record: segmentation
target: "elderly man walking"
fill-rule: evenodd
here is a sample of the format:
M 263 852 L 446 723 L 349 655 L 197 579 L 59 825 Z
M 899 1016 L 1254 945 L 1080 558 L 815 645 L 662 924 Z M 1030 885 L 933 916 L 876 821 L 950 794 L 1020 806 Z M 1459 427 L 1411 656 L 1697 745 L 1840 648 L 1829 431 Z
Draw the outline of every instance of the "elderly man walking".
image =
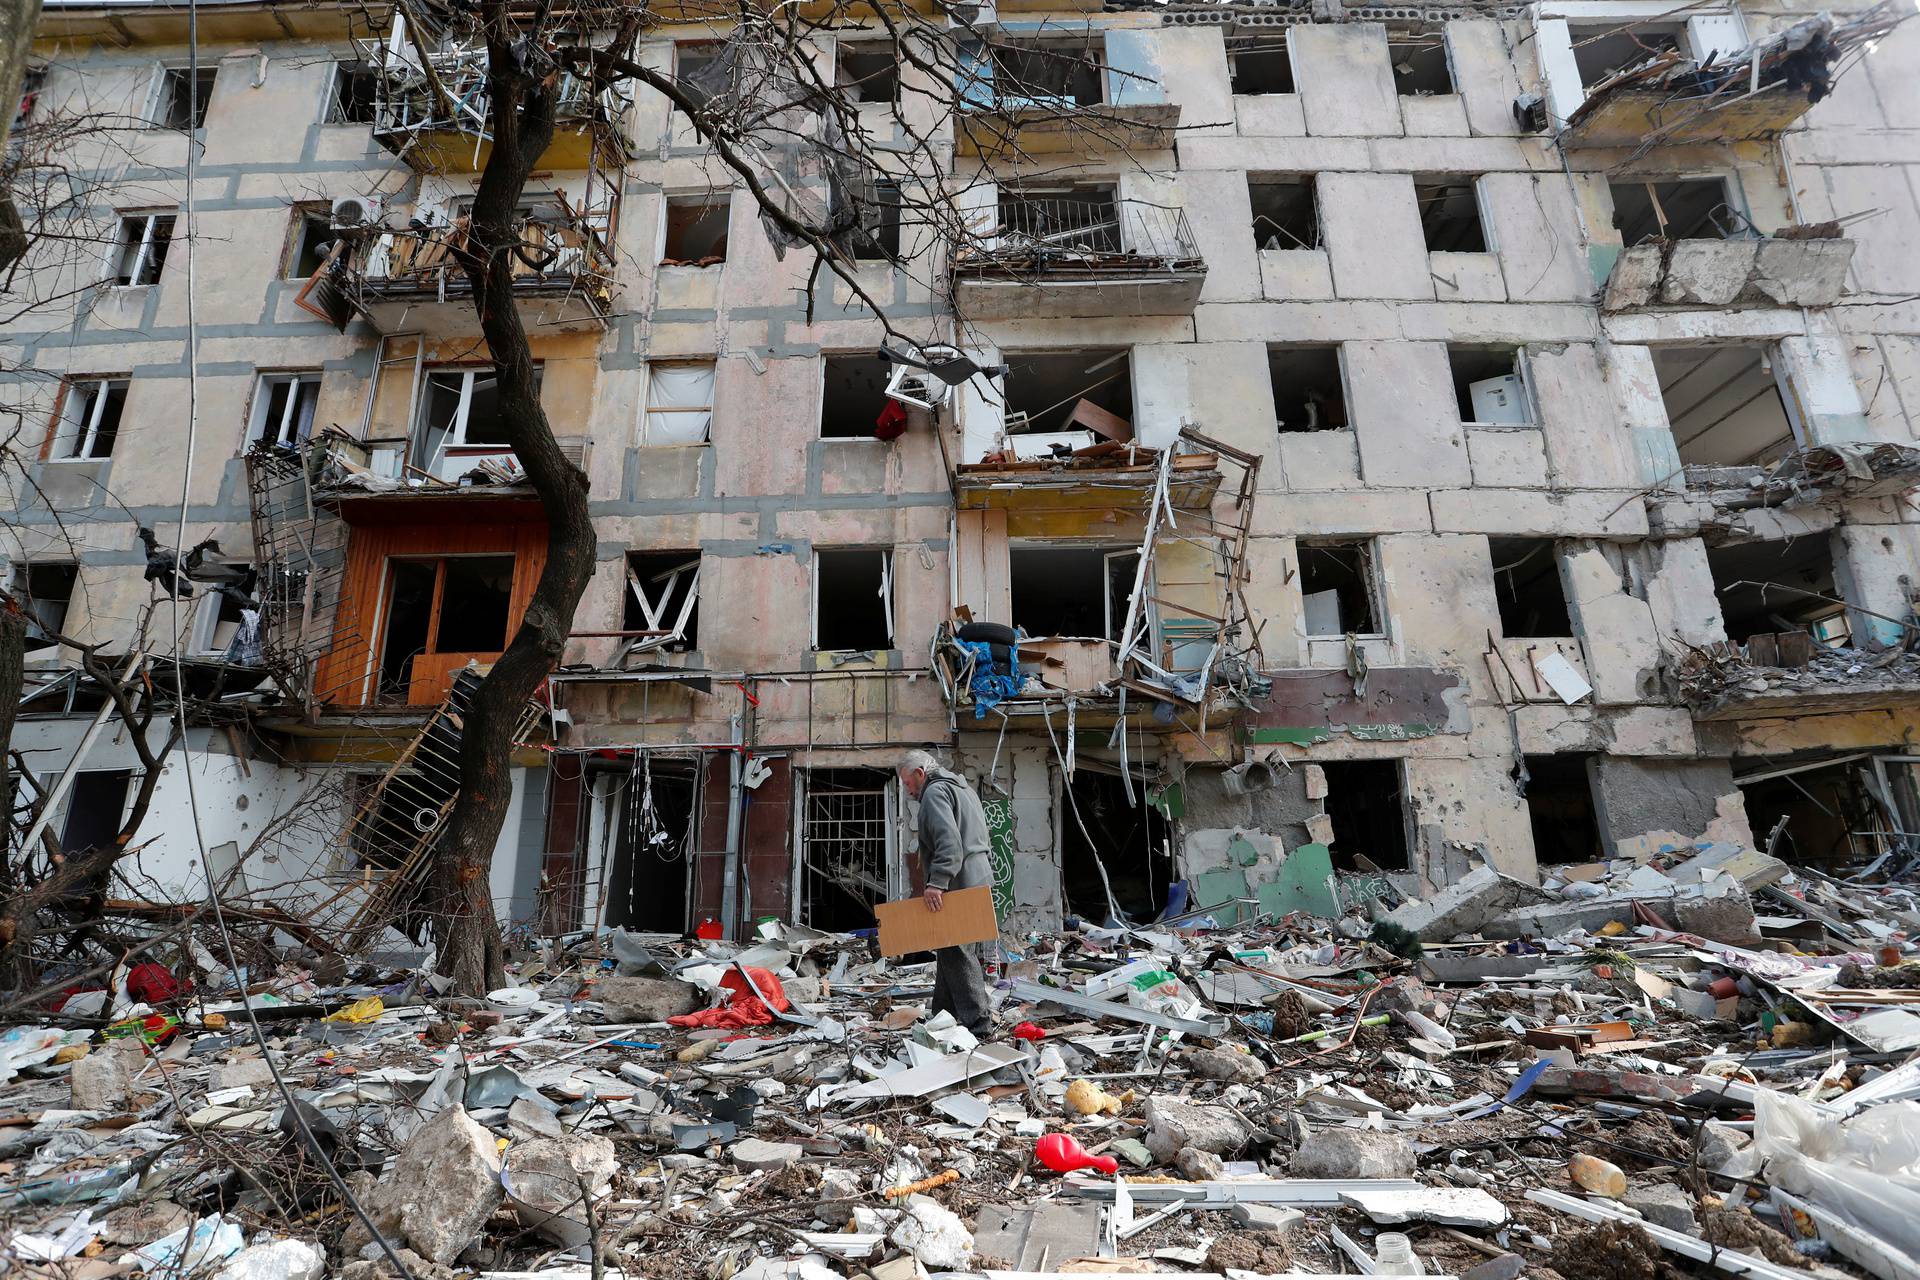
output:
M 988 825 L 979 797 L 963 777 L 941 767 L 927 751 L 909 751 L 897 771 L 905 788 L 919 803 L 916 835 L 925 875 L 925 900 L 930 911 L 940 912 L 945 891 L 991 885 Z M 987 1037 L 993 1026 L 978 944 L 936 949 L 936 975 L 931 1012 L 946 1011 L 977 1036 Z

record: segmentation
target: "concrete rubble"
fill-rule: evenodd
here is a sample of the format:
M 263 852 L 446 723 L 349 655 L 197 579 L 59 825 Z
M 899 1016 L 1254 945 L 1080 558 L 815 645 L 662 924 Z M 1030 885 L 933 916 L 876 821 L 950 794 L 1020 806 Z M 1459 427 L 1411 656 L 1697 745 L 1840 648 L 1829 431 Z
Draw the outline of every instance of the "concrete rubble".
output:
M 1550 868 L 1538 887 L 1477 869 L 1425 900 L 1364 897 L 1340 919 L 1270 913 L 1226 929 L 1213 918 L 1035 934 L 994 956 L 995 1027 L 979 1040 L 928 1011 L 932 964 L 879 957 L 872 939 L 766 922 L 748 944 L 651 936 L 639 961 L 588 934 L 514 957 L 511 988 L 480 1002 L 441 997 L 419 972 L 364 964 L 326 982 L 288 957 L 258 953 L 251 1022 L 229 975 L 214 975 L 162 1007 L 114 1005 L 104 1031 L 47 1014 L 6 1031 L 9 1044 L 36 1046 L 8 1090 L 0 1136 L 6 1274 L 37 1275 L 97 1258 L 156 1275 L 182 1261 L 227 1280 L 390 1277 L 389 1248 L 416 1278 L 583 1276 L 597 1249 L 608 1276 L 920 1280 L 931 1275 L 1111 1271 L 1341 1275 L 1374 1269 L 1400 1233 L 1429 1275 L 1550 1278 L 1583 1249 L 1602 1267 L 1625 1240 L 1677 1274 L 1772 1268 L 1894 1279 L 1920 1254 L 1920 1220 L 1886 1213 L 1915 1188 L 1891 1152 L 1920 1141 L 1920 975 L 1913 942 L 1920 897 L 1905 881 L 1842 880 L 1730 842 L 1645 840 L 1608 863 Z M 792 1006 L 759 1026 L 698 1026 L 741 964 Z M 1139 973 L 1195 993 L 1175 1028 L 1151 1024 L 1117 995 Z M 1058 1138 L 1084 1166 L 1056 1172 Z

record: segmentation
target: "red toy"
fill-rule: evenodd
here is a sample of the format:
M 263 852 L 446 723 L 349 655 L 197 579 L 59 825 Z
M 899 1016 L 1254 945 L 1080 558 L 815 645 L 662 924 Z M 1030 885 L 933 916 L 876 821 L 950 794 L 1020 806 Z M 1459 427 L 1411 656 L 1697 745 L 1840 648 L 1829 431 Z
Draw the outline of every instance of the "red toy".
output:
M 1041 1137 L 1036 1144 L 1036 1155 L 1047 1168 L 1060 1173 L 1068 1173 L 1087 1168 L 1094 1168 L 1109 1175 L 1118 1173 L 1118 1160 L 1111 1156 L 1094 1156 L 1088 1153 L 1074 1137 L 1063 1133 L 1050 1133 Z
M 1013 1037 L 1032 1042 L 1041 1040 L 1045 1036 L 1045 1031 L 1031 1021 L 1023 1021 L 1012 1029 L 1010 1033 Z

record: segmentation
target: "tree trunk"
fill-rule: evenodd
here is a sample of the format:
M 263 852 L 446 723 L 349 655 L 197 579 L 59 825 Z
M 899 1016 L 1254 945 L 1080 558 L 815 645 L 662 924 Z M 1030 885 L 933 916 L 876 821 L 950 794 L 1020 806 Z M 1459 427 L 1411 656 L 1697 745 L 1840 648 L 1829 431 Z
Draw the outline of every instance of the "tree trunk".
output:
M 28 616 L 17 602 L 9 599 L 0 602 L 0 812 L 10 824 L 14 804 L 15 780 L 11 765 L 11 734 L 15 724 L 19 703 L 24 691 L 25 646 L 28 630 Z
M 0 0 L 0 151 L 4 151 L 23 85 L 25 68 L 41 9 L 41 0 Z M 25 253 L 27 242 L 25 228 L 11 192 L 0 192 L 0 271 L 10 266 Z
M 586 476 L 563 455 L 539 402 L 529 339 L 512 295 L 512 249 L 518 238 L 514 213 L 531 172 L 553 137 L 559 74 L 539 61 L 539 32 L 515 49 L 504 3 L 484 5 L 484 26 L 488 33 L 492 147 L 475 194 L 464 265 L 474 290 L 474 302 L 498 381 L 498 394 L 509 442 L 543 506 L 548 533 L 545 563 L 520 627 L 473 695 L 464 717 L 459 751 L 461 794 L 436 850 L 434 926 L 438 951 L 437 968 L 461 994 L 476 995 L 504 984 L 502 945 L 489 890 L 492 856 L 511 801 L 511 734 L 527 702 L 561 659 L 576 609 L 593 572 L 597 544 L 588 506 Z

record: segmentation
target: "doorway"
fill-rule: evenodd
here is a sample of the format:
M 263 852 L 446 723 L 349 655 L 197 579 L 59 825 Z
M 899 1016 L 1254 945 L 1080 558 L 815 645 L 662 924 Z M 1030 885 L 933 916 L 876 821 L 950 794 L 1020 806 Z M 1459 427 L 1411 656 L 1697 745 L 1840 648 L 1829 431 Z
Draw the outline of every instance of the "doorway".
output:
M 471 658 L 489 661 L 506 648 L 515 566 L 513 555 L 480 555 L 427 558 L 396 558 L 389 561 L 389 578 L 379 664 L 379 703 L 421 703 L 437 701 L 445 694 L 448 674 Z
M 1173 875 L 1169 825 L 1160 812 L 1146 803 L 1143 784 L 1135 779 L 1130 805 L 1124 781 L 1118 774 L 1097 771 L 1082 762 L 1063 788 L 1059 821 L 1063 895 L 1067 912 L 1086 920 L 1106 923 L 1110 914 L 1106 887 L 1110 882 L 1114 904 L 1129 921 L 1140 923 L 1156 919 L 1166 905 L 1168 887 Z
M 611 808 L 614 857 L 608 874 L 603 913 L 604 924 L 641 932 L 685 934 L 688 922 L 689 870 L 694 853 L 694 802 L 697 762 L 640 755 Z
M 801 875 L 800 922 L 816 929 L 840 932 L 872 926 L 875 904 L 898 896 L 894 840 L 896 807 L 892 774 L 885 770 L 862 768 L 814 768 L 803 770 L 800 821 Z

